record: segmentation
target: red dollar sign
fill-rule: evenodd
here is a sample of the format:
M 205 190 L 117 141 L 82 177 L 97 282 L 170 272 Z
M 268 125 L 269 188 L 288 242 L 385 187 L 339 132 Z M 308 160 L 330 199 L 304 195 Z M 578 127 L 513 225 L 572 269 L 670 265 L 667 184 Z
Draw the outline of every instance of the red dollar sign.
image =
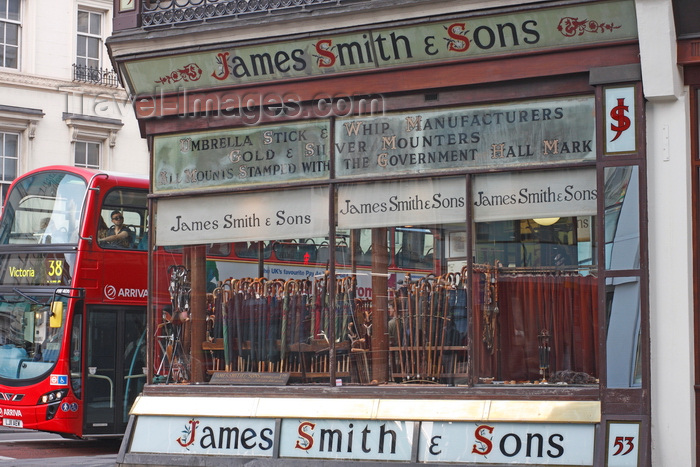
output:
M 617 132 L 615 136 L 611 141 L 612 142 L 616 140 L 623 132 L 630 128 L 631 122 L 629 118 L 625 114 L 625 112 L 629 111 L 629 107 L 624 104 L 624 98 L 617 98 L 618 105 L 611 110 L 610 115 L 618 124 L 618 125 L 611 124 L 611 130 Z

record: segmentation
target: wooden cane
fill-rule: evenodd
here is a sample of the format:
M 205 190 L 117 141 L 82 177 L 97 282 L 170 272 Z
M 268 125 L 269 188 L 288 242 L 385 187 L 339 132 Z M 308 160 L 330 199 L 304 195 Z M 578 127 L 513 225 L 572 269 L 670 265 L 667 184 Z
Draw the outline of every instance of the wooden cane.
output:
M 229 326 L 228 305 L 231 298 L 231 281 L 226 279 L 219 290 L 221 296 L 219 299 L 222 304 L 222 308 L 221 312 L 223 324 L 223 335 L 224 357 L 224 366 L 226 372 L 231 371 L 231 358 L 229 342 L 230 340 L 229 332 L 230 332 Z M 215 297 L 216 295 L 216 289 L 215 292 Z

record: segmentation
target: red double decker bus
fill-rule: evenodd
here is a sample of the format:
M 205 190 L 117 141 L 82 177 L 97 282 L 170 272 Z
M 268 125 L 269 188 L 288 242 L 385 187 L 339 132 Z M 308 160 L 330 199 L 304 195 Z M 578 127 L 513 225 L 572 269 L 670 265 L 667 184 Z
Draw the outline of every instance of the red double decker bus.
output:
M 72 167 L 51 166 L 32 171 L 15 180 L 9 190 L 0 222 L 0 416 L 2 426 L 32 429 L 80 437 L 120 436 L 125 431 L 129 408 L 146 381 L 147 219 L 148 178 Z

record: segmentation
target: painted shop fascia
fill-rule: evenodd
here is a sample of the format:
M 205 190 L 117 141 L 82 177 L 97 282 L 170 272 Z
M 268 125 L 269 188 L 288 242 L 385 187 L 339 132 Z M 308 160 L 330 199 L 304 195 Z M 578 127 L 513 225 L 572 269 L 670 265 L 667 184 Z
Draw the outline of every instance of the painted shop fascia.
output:
M 391 28 L 367 29 L 349 33 L 320 35 L 290 41 L 240 46 L 210 51 L 126 61 L 123 68 L 130 92 L 136 96 L 153 94 L 154 89 L 166 94 L 194 89 L 208 89 L 290 79 L 306 78 L 411 65 L 422 65 L 560 48 L 636 39 L 636 24 L 625 19 L 634 18 L 634 4 L 628 1 L 604 2 L 594 7 L 583 5 L 515 13 Z M 589 20 L 592 8 L 599 20 Z
M 328 214 L 329 185 L 338 182 L 337 228 L 409 225 L 415 213 L 438 222 L 468 223 L 466 204 L 472 199 L 471 221 L 492 222 L 511 218 L 524 209 L 534 217 L 596 215 L 601 206 L 596 162 L 600 156 L 628 155 L 640 150 L 636 121 L 638 90 L 633 83 L 585 94 L 546 96 L 488 104 L 430 105 L 418 110 L 402 110 L 373 115 L 306 114 L 311 97 L 296 98 L 295 85 L 314 81 L 320 89 L 326 80 L 368 76 L 381 72 L 534 57 L 539 54 L 635 43 L 637 34 L 633 0 L 587 3 L 568 3 L 545 9 L 518 9 L 494 15 L 451 15 L 448 19 L 378 27 L 363 25 L 338 32 L 313 32 L 276 41 L 200 45 L 182 54 L 115 57 L 130 92 L 136 96 L 136 111 L 152 143 L 152 194 L 159 213 L 153 224 L 159 246 L 241 241 L 323 236 L 331 220 Z M 149 385 L 132 410 L 128 450 L 119 455 L 120 464 L 157 462 L 158 456 L 295 460 L 430 463 L 573 465 L 641 465 L 646 457 L 648 421 L 646 389 L 612 391 L 606 388 L 576 387 L 515 389 L 506 387 L 439 388 L 436 392 L 420 389 L 421 399 L 408 389 L 303 388 L 172 386 Z M 268 102 L 276 117 L 249 120 L 251 126 L 224 122 L 241 122 L 244 90 L 269 86 L 287 93 Z M 177 117 L 190 113 L 188 95 L 217 95 L 215 125 L 195 113 L 193 127 Z M 606 413 L 604 391 L 610 400 L 625 392 L 639 415 Z M 568 168 L 568 178 L 515 172 L 534 169 Z M 441 88 L 440 78 L 432 82 L 411 84 L 415 90 Z M 473 200 L 462 182 L 465 174 L 473 174 Z M 357 410 L 339 409 L 339 394 Z M 441 179 L 439 190 L 427 180 L 430 176 Z M 600 130 L 595 116 L 606 116 Z M 164 111 L 165 102 L 179 105 Z M 286 191 L 269 191 L 281 185 Z
M 623 19 L 634 17 L 634 3 L 626 1 L 613 1 L 595 5 L 573 5 L 551 9 L 518 11 L 507 14 L 483 16 L 455 16 L 449 20 L 388 28 L 359 27 L 345 33 L 306 33 L 303 38 L 273 42 L 248 42 L 223 48 L 218 44 L 199 44 L 193 51 L 158 56 L 156 52 L 129 54 L 128 36 L 122 39 L 119 55 L 113 58 L 136 105 L 137 117 L 142 120 L 165 115 L 184 115 L 205 110 L 217 112 L 222 117 L 234 117 L 240 114 L 253 99 L 259 104 L 275 107 L 283 106 L 288 115 L 298 115 L 301 100 L 313 100 L 315 96 L 299 95 L 293 86 L 280 93 L 276 89 L 279 83 L 342 76 L 346 74 L 370 73 L 489 59 L 601 45 L 634 43 L 637 34 L 635 22 Z M 188 95 L 204 91 L 210 94 L 216 92 L 214 102 L 202 102 L 188 107 Z M 257 98 L 254 93 L 240 94 L 232 90 L 248 85 L 251 92 L 265 83 L 276 87 Z M 317 88 L 315 98 L 340 97 L 331 89 Z M 346 97 L 361 91 L 345 88 L 342 92 Z M 520 72 L 513 70 L 512 76 L 517 77 Z M 179 96 L 175 102 L 168 96 Z M 475 78 L 464 76 L 465 82 Z
M 139 419 L 130 449 L 130 456 L 136 458 L 153 452 L 153 446 L 159 446 L 164 454 L 188 457 L 209 456 L 224 458 L 278 458 L 282 461 L 305 460 L 429 462 L 450 462 L 494 464 L 535 462 L 539 465 L 592 465 L 594 436 L 594 423 L 598 422 L 599 402 L 551 402 L 559 417 L 538 417 L 535 410 L 522 403 L 509 402 L 461 401 L 452 406 L 460 412 L 460 417 L 447 416 L 441 421 L 410 419 L 405 416 L 418 416 L 421 411 L 404 411 L 402 416 L 394 412 L 397 407 L 416 406 L 417 400 L 382 401 L 360 399 L 351 403 L 358 412 L 352 415 L 342 408 L 335 411 L 339 419 L 314 418 L 302 413 L 321 412 L 318 406 L 328 407 L 328 400 L 288 399 L 291 409 L 282 409 L 284 416 L 281 424 L 261 415 L 273 409 L 278 416 L 282 414 L 269 399 L 241 399 L 240 403 L 249 402 L 256 406 L 255 414 L 241 414 L 242 410 L 219 409 L 217 416 L 207 415 L 208 408 L 223 400 L 211 399 L 198 407 L 204 412 L 195 416 L 163 417 L 141 411 L 142 400 L 133 408 Z M 513 423 L 501 418 L 505 410 L 525 410 L 531 418 L 531 423 Z M 375 406 L 373 418 L 356 418 L 371 406 Z M 441 411 L 445 408 L 442 403 L 426 401 L 426 405 Z M 479 418 L 470 420 L 477 412 Z

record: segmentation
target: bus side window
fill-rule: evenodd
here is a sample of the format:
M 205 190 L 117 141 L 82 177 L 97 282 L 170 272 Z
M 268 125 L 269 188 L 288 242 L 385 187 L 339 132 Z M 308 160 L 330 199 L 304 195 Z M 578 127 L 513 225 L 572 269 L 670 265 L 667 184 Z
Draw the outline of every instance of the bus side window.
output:
M 148 248 L 148 231 L 144 229 L 142 231 L 143 233 L 135 246 L 135 248 L 142 251 L 146 251 Z
M 121 215 L 124 220 L 121 221 L 128 234 L 128 238 L 101 243 L 100 244 L 103 248 L 112 249 L 130 249 L 135 247 L 136 233 L 135 227 L 131 221 L 136 220 L 135 213 L 124 210 L 116 209 L 105 209 L 104 206 L 100 217 L 97 236 L 100 239 L 113 236 L 115 234 L 114 225 L 112 221 L 112 215 Z M 110 225 L 105 232 L 104 229 L 106 225 Z M 109 222 L 104 220 L 109 218 Z
M 101 217 L 108 227 L 113 227 L 112 213 L 120 213 L 123 218 L 122 225 L 126 228 L 129 235 L 128 241 L 123 239 L 103 245 L 103 248 L 116 249 L 135 249 L 144 251 L 147 250 L 148 241 L 147 208 L 147 191 L 122 188 L 114 188 L 107 193 L 103 201 L 101 208 Z

